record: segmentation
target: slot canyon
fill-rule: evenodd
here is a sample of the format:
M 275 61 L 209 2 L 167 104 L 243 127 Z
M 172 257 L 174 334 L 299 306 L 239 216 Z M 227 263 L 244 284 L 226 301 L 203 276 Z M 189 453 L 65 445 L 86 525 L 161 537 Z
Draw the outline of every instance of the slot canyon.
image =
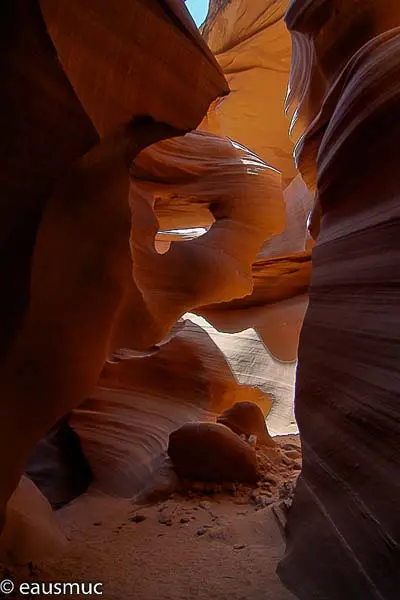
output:
M 0 598 L 102 596 L 108 600 L 399 600 L 400 594 L 400 183 L 396 168 L 400 135 L 400 3 L 396 0 L 210 0 L 203 23 L 194 15 L 195 0 L 3 0 L 0 7 L 1 73 L 0 226 Z

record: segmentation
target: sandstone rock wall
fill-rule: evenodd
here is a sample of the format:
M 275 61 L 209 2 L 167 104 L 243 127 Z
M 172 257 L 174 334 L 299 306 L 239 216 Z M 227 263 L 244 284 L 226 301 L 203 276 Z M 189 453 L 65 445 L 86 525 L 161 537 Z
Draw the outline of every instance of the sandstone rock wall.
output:
M 216 101 L 211 107 L 201 127 L 218 134 L 228 136 L 247 146 L 265 161 L 281 171 L 285 182 L 289 182 L 296 174 L 292 158 L 293 144 L 288 134 L 288 123 L 283 110 L 290 67 L 291 49 L 291 40 L 283 20 L 284 14 L 288 4 L 287 0 L 226 0 L 222 1 L 211 0 L 207 19 L 202 28 L 203 36 L 219 63 L 228 81 L 231 91 L 228 97 Z
M 5 433 L 0 439 L 0 451 L 19 439 L 12 460 L 3 466 L 5 486 L 0 501 L 7 500 L 35 443 L 60 417 L 73 410 L 69 423 L 77 432 L 94 477 L 93 486 L 106 493 L 129 497 L 146 487 L 159 464 L 170 432 L 189 419 L 209 419 L 238 400 L 255 400 L 270 417 L 269 428 L 272 433 L 294 431 L 293 392 L 298 336 L 306 304 L 311 263 L 305 227 L 312 197 L 294 171 L 290 157 L 292 147 L 282 109 L 290 56 L 289 41 L 282 19 L 286 3 L 259 4 L 226 14 L 236 3 L 222 7 L 226 33 L 212 12 L 203 32 L 212 47 L 220 37 L 222 46 L 216 50 L 221 70 L 179 1 L 117 2 L 112 9 L 106 2 L 39 2 L 28 10 L 24 3 L 8 4 L 7 19 L 20 35 L 8 40 L 10 83 L 6 96 L 11 116 L 4 151 L 3 173 L 13 185 L 23 177 L 26 146 L 33 157 L 33 174 L 41 188 L 22 187 L 7 205 L 25 215 L 35 212 L 28 246 L 21 251 L 25 272 L 15 263 L 13 254 L 4 257 L 6 270 L 19 269 L 21 283 L 10 295 L 4 316 L 10 316 L 23 287 L 25 296 L 10 336 L 0 375 L 1 415 Z M 23 102 L 12 111 L 12 98 L 23 93 L 22 63 L 32 67 L 31 95 L 36 102 L 31 127 L 22 128 L 15 156 L 8 153 L 14 129 L 25 108 Z M 199 131 L 175 138 L 199 124 L 211 102 L 228 92 L 224 71 L 240 103 L 213 104 Z M 27 30 L 33 31 L 30 48 L 41 47 L 43 67 L 30 62 L 26 46 Z M 75 138 L 75 126 L 66 131 L 71 110 L 82 137 L 81 145 L 69 146 Z M 268 119 L 256 119 L 264 95 L 271 102 Z M 45 144 L 55 126 L 62 152 Z M 250 112 L 255 115 L 248 139 L 242 125 Z M 52 97 L 59 98 L 58 113 L 52 113 Z M 144 37 L 136 24 L 146 22 L 148 29 Z M 174 326 L 183 313 L 187 324 Z M 28 209 L 21 203 L 26 194 L 30 199 Z M 29 258 L 34 245 L 31 273 Z M 39 109 L 48 106 L 48 116 Z
M 1 154 L 2 198 L 2 270 L 10 284 L 2 299 L 1 324 L 6 334 L 0 373 L 0 454 L 1 458 L 0 527 L 4 522 L 5 505 L 15 489 L 31 451 L 42 436 L 59 419 L 92 393 L 109 352 L 111 330 L 131 277 L 129 187 L 129 167 L 134 157 L 145 147 L 164 138 L 184 133 L 198 125 L 212 100 L 229 91 L 222 73 L 180 2 L 170 1 L 124 2 L 114 3 L 111 15 L 108 2 L 85 3 L 5 2 L 1 8 L 2 48 L 1 58 L 5 84 Z M 14 254 L 13 250 L 21 233 L 26 238 Z M 141 16 L 146 24 L 146 35 L 141 31 Z M 177 64 L 176 55 L 183 57 Z M 115 45 L 116 37 L 123 41 Z M 127 60 L 126 48 L 132 60 Z
M 262 156 L 243 146 L 247 113 L 245 106 L 229 109 L 229 96 L 221 103 L 243 128 L 233 130 L 228 119 L 217 125 L 212 119 L 213 105 L 199 131 L 153 145 L 139 155 L 132 168 L 131 204 L 133 219 L 131 246 L 134 259 L 132 292 L 118 317 L 112 341 L 113 348 L 145 349 L 160 341 L 182 312 L 188 311 L 186 327 L 155 356 L 107 367 L 91 400 L 75 412 L 72 422 L 82 441 L 95 473 L 95 486 L 125 495 L 135 492 L 148 481 L 171 430 L 189 418 L 211 418 L 219 408 L 240 399 L 255 400 L 269 416 L 268 426 L 272 434 L 297 431 L 293 413 L 293 396 L 299 331 L 307 304 L 307 292 L 311 269 L 311 255 L 307 249 L 306 222 L 314 198 L 299 177 L 294 178 L 281 196 L 281 178 L 261 159 L 268 155 L 274 168 L 286 168 L 282 157 L 256 144 L 262 139 L 272 139 L 289 153 L 291 144 L 288 134 L 288 123 L 283 114 L 284 90 L 283 79 L 288 76 L 289 38 L 282 21 L 284 4 L 243 13 L 244 21 L 235 21 L 237 12 L 222 13 L 230 35 L 237 41 L 244 31 L 253 39 L 260 31 L 263 37 L 256 44 L 264 44 L 274 21 L 285 48 L 285 66 L 277 81 L 274 69 L 257 70 L 261 88 L 254 87 L 247 100 L 263 97 L 264 85 L 278 94 L 277 105 L 281 106 L 278 128 L 274 114 L 265 119 L 259 114 L 257 137 L 250 138 Z M 213 4 L 203 32 L 208 41 L 219 39 L 220 12 L 214 22 Z M 183 342 L 187 352 L 196 359 L 197 368 L 180 361 L 176 350 Z M 231 52 L 236 61 L 247 60 L 249 51 L 236 41 Z M 228 79 L 230 70 L 220 58 L 216 55 Z M 235 131 L 240 141 L 231 141 L 220 134 L 232 136 Z M 170 388 L 164 386 L 166 369 Z M 129 431 L 123 424 L 124 419 L 131 423 Z M 111 429 L 107 424 L 111 413 L 113 425 Z M 139 375 L 149 373 L 145 383 Z M 239 90 L 247 90 L 244 81 Z M 201 394 L 190 392 L 190 386 Z
M 286 556 L 278 569 L 283 581 L 300 598 L 349 599 L 354 598 L 395 600 L 399 595 L 400 534 L 398 514 L 399 486 L 399 351 L 398 268 L 400 255 L 399 236 L 399 188 L 396 167 L 398 154 L 400 91 L 399 83 L 400 47 L 399 11 L 397 3 L 298 2 L 293 0 L 286 20 L 294 35 L 296 47 L 292 76 L 292 99 L 298 106 L 298 117 L 307 130 L 297 154 L 300 169 L 307 181 L 317 189 L 321 215 L 318 240 L 313 252 L 313 270 L 309 305 L 300 340 L 298 376 L 296 386 L 296 414 L 302 439 L 303 467 L 287 527 L 288 540 Z

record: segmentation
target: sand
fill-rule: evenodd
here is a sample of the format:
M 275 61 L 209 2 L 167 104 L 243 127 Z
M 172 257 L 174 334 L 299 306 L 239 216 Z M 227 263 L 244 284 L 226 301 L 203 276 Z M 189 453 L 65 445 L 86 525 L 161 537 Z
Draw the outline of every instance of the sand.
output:
M 102 582 L 103 597 L 109 600 L 210 600 L 289 600 L 294 598 L 281 584 L 275 573 L 276 566 L 284 550 L 284 540 L 279 517 L 281 504 L 289 501 L 281 498 L 286 480 L 294 475 L 293 469 L 283 465 L 275 468 L 276 485 L 266 482 L 264 492 L 262 486 L 252 489 L 242 485 L 228 492 L 209 494 L 199 491 L 177 490 L 164 499 L 151 504 L 139 504 L 135 501 L 115 499 L 90 492 L 55 514 L 69 541 L 65 555 L 60 559 L 49 560 L 28 570 L 11 573 L 11 578 L 26 581 L 67 581 Z M 286 436 L 283 441 L 298 444 L 297 436 Z M 266 498 L 268 505 L 259 502 L 260 497 Z

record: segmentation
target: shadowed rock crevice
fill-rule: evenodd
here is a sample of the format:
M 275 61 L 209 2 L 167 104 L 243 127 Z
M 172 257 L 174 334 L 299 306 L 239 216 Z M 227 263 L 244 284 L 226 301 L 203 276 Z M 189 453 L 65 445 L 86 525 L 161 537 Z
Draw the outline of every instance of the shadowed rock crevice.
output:
M 287 22 L 294 35 L 297 49 L 291 76 L 293 100 L 299 105 L 298 118 L 306 133 L 297 149 L 299 169 L 310 185 L 316 187 L 318 203 L 314 218 L 318 238 L 313 253 L 313 269 L 309 303 L 299 344 L 299 363 L 296 387 L 296 415 L 302 440 L 303 466 L 287 525 L 287 551 L 278 571 L 285 584 L 300 598 L 350 599 L 354 598 L 395 600 L 399 594 L 400 535 L 397 504 L 400 493 L 398 474 L 400 433 L 398 392 L 399 370 L 398 269 L 399 251 L 399 189 L 396 169 L 400 128 L 394 116 L 400 109 L 399 67 L 400 47 L 400 14 L 397 3 L 386 1 L 381 3 L 301 2 L 293 0 L 287 15 Z M 304 52 L 309 43 L 326 82 L 325 92 L 319 97 L 310 95 L 316 73 L 311 72 L 305 86 L 300 84 L 299 74 L 311 59 Z

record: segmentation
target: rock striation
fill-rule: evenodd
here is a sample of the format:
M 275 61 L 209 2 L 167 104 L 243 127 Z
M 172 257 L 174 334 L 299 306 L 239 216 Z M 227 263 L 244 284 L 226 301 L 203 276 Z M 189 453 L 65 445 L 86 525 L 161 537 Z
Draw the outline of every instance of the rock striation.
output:
M 310 241 L 306 234 L 306 222 L 314 199 L 291 163 L 292 144 L 282 110 L 290 61 L 290 39 L 282 19 L 287 2 L 213 2 L 202 34 L 216 56 L 215 60 L 180 0 L 152 0 L 116 3 L 36 0 L 28 5 L 19 0 L 4 3 L 4 52 L 1 59 L 7 79 L 4 95 L 7 119 L 0 171 L 4 187 L 4 244 L 0 252 L 0 273 L 17 275 L 3 297 L 0 376 L 1 458 L 13 447 L 12 460 L 0 462 L 2 480 L 0 512 L 16 486 L 29 456 L 28 472 L 55 507 L 68 502 L 91 481 L 90 489 L 129 499 L 144 490 L 164 460 L 169 434 L 190 420 L 210 421 L 237 402 L 255 402 L 268 417 L 271 434 L 296 430 L 293 414 L 293 391 L 299 331 L 305 310 L 311 269 Z M 68 414 L 69 449 L 79 437 L 79 451 L 85 455 L 85 475 L 82 481 L 55 478 L 45 470 L 65 428 L 53 425 Z M 34 487 L 22 487 L 22 495 L 28 503 Z M 65 476 L 69 470 L 60 452 Z M 20 247 L 15 241 L 20 236 L 25 240 Z M 244 471 L 252 471 L 250 458 Z
M 303 1 L 292 0 L 286 16 L 294 47 L 289 98 L 297 124 L 293 131 L 305 129 L 296 152 L 298 166 L 308 185 L 316 189 L 318 199 L 313 219 L 317 242 L 313 252 L 313 270 L 309 305 L 300 339 L 298 375 L 296 385 L 296 415 L 301 434 L 303 465 L 288 522 L 286 555 L 279 568 L 281 579 L 300 598 L 348 599 L 353 598 L 395 600 L 399 595 L 400 532 L 398 514 L 399 484 L 399 373 L 398 264 L 400 256 L 399 235 L 399 188 L 396 170 L 400 125 L 397 116 L 400 106 L 400 13 L 398 4 L 390 1 L 379 2 Z
M 156 0 L 133 2 L 118 1 L 110 14 L 107 2 L 86 3 L 4 2 L 1 9 L 2 66 L 6 84 L 3 90 L 4 122 L 1 148 L 2 208 L 3 212 L 1 261 L 2 277 L 10 279 L 13 272 L 18 274 L 2 298 L 1 316 L 3 359 L 0 367 L 1 473 L 0 513 L 2 522 L 6 503 L 14 491 L 32 449 L 56 421 L 88 397 L 94 389 L 108 354 L 112 326 L 132 280 L 129 246 L 131 215 L 128 201 L 130 164 L 142 149 L 162 139 L 181 134 L 198 126 L 211 101 L 229 91 L 223 74 L 180 2 Z M 21 233 L 24 240 L 16 252 L 12 252 Z M 146 36 L 138 24 L 146 21 Z M 162 63 L 163 77 L 155 77 Z M 120 46 L 113 44 L 116 36 L 122 41 Z M 187 57 L 177 64 L 176 55 Z M 124 83 L 121 90 L 114 82 Z M 143 73 L 148 74 L 144 87 Z
M 297 176 L 281 194 L 281 176 L 243 144 L 203 130 L 178 138 L 166 140 L 152 145 L 138 155 L 131 168 L 130 205 L 133 223 L 129 236 L 133 260 L 131 272 L 124 281 L 127 291 L 114 322 L 107 350 L 109 362 L 103 370 L 98 386 L 72 414 L 71 425 L 78 434 L 94 477 L 94 488 L 129 498 L 146 484 L 159 461 L 171 430 L 191 418 L 203 418 L 225 409 L 237 401 L 255 401 L 270 418 L 271 432 L 296 431 L 293 415 L 293 387 L 298 335 L 307 301 L 306 293 L 310 276 L 311 262 L 304 228 L 313 198 Z M 186 314 L 186 327 L 179 332 L 170 328 L 184 311 L 196 311 Z M 289 140 L 287 132 L 281 125 L 280 134 Z M 272 118 L 264 127 L 274 126 Z M 280 31 L 284 31 L 280 11 Z
M 229 96 L 212 104 L 200 128 L 222 135 L 227 135 L 250 148 L 265 161 L 281 171 L 284 181 L 288 182 L 297 175 L 292 159 L 293 143 L 288 134 L 288 125 L 282 108 L 284 104 L 290 67 L 291 49 L 291 40 L 283 19 L 289 0 L 211 0 L 206 21 L 202 27 L 203 36 L 219 63 L 228 81 L 231 91 Z

